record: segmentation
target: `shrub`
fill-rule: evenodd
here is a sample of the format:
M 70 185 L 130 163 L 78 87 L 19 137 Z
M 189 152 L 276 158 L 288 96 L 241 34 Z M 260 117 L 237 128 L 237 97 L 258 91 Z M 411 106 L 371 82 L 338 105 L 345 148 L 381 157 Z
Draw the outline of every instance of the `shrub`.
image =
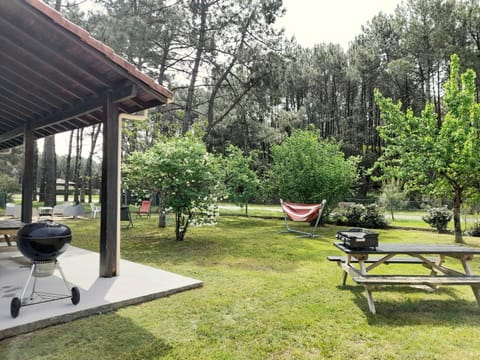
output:
M 438 232 L 445 232 L 447 228 L 448 223 L 452 218 L 452 211 L 445 206 L 444 207 L 432 208 L 427 209 L 429 213 L 421 218 L 426 222 L 432 227 L 436 228 Z
M 341 144 L 334 141 L 329 141 L 322 139 L 317 131 L 296 130 L 280 145 L 273 145 L 272 150 L 272 165 L 268 173 L 268 178 L 271 188 L 277 196 L 286 200 L 303 203 L 320 203 L 323 199 L 327 199 L 327 205 L 336 203 L 351 193 L 358 177 L 357 170 L 358 158 L 354 157 L 346 158 L 341 149 Z
M 12 201 L 12 197 L 14 193 L 17 193 L 21 191 L 21 184 L 13 177 L 3 173 L 1 173 L 0 176 L 0 192 L 2 192 L 6 193 L 6 201 Z
M 162 197 L 164 207 L 172 209 L 175 214 L 175 226 L 176 240 L 183 241 L 188 227 L 194 216 L 200 216 L 209 218 L 209 211 L 216 200 L 216 193 L 220 176 L 216 158 L 207 152 L 205 145 L 201 140 L 192 136 L 185 136 L 156 142 L 150 149 L 144 152 L 134 152 L 128 158 L 128 162 L 124 165 L 125 184 L 135 188 L 149 189 L 150 191 L 159 193 Z
M 366 205 L 358 204 L 354 204 L 354 205 L 331 214 L 331 217 L 337 225 L 345 225 L 357 227 L 374 228 L 382 228 L 386 227 L 387 223 L 384 216 L 381 212 L 379 207 L 375 204 Z

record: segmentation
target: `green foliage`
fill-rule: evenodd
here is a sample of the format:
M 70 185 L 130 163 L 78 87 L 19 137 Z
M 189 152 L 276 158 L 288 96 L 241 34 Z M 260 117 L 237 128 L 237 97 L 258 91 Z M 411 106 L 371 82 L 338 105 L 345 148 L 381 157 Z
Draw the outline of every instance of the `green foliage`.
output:
M 384 183 L 380 194 L 378 200 L 379 205 L 389 210 L 391 214 L 392 220 L 394 220 L 394 209 L 401 209 L 406 206 L 407 200 L 405 195 L 398 180 L 393 179 Z
M 4 173 L 0 173 L 0 192 L 3 192 L 7 194 L 7 201 L 11 201 L 12 199 L 12 195 L 21 191 L 21 185 L 17 180 L 17 179 Z
M 447 228 L 449 222 L 452 218 L 452 211 L 445 206 L 444 207 L 432 208 L 428 208 L 428 214 L 421 218 L 432 227 L 435 228 L 440 232 L 445 232 Z
M 273 146 L 272 151 L 273 164 L 269 173 L 269 180 L 277 196 L 291 201 L 309 203 L 320 203 L 323 199 L 327 199 L 327 204 L 334 204 L 351 193 L 357 179 L 357 170 L 358 158 L 352 157 L 346 159 L 340 149 L 340 145 L 333 141 L 321 140 L 316 131 L 297 130 L 280 145 Z
M 241 150 L 235 146 L 231 145 L 226 149 L 226 154 L 222 161 L 222 165 L 221 170 L 224 174 L 224 183 L 228 197 L 235 204 L 245 206 L 246 215 L 248 215 L 248 202 L 255 198 L 259 189 L 259 180 L 255 171 L 250 168 L 253 162 L 252 155 L 244 156 Z
M 171 208 L 175 214 L 176 232 L 176 239 L 179 241 L 183 240 L 189 224 L 194 215 L 208 214 L 212 204 L 215 200 L 217 186 L 219 177 L 217 160 L 206 151 L 205 145 L 199 140 L 191 136 L 172 138 L 164 141 L 155 143 L 153 147 L 145 152 L 135 152 L 130 155 L 124 169 L 126 178 L 125 182 L 131 189 L 147 189 L 161 194 L 165 208 Z
M 364 204 L 353 204 L 353 205 L 339 210 L 336 212 L 331 214 L 331 219 L 338 225 L 345 225 L 357 227 L 374 228 L 385 228 L 387 225 L 385 218 L 380 209 L 376 204 L 362 205 Z
M 454 220 L 456 241 L 461 242 L 460 206 L 463 201 L 464 192 L 477 188 L 480 181 L 480 138 L 479 134 L 480 106 L 476 101 L 475 74 L 471 69 L 459 76 L 459 57 L 452 54 L 450 78 L 445 85 L 444 103 L 447 110 L 442 120 L 438 119 L 433 104 L 427 104 L 419 117 L 415 116 L 412 110 L 401 111 L 401 103 L 394 104 L 392 100 L 384 98 L 378 90 L 374 95 L 386 124 L 379 128 L 380 137 L 388 144 L 376 165 L 382 169 L 385 178 L 398 178 L 403 180 L 407 190 L 417 190 L 425 194 L 436 196 L 450 195 L 453 199 Z

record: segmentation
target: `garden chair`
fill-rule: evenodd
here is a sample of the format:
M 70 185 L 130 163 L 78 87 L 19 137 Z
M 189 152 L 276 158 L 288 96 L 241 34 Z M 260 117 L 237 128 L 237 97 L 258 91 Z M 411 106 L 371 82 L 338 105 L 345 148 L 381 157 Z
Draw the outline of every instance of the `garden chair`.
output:
M 95 205 L 94 203 L 90 203 L 91 211 L 91 217 L 95 219 L 98 213 L 99 214 L 101 211 L 101 206 L 99 205 Z
M 145 215 L 149 218 L 151 214 L 151 201 L 149 200 L 143 200 L 142 199 L 141 204 L 137 211 L 137 215 L 140 216 Z
M 314 234 L 316 230 L 327 200 L 323 200 L 320 204 L 303 204 L 287 202 L 280 199 L 282 209 L 284 216 L 286 227 L 287 230 L 283 232 L 292 232 L 300 234 L 299 237 L 312 237 L 319 236 Z M 292 229 L 289 225 L 288 220 L 300 222 L 310 222 L 315 221 L 314 227 L 312 231 L 308 232 Z

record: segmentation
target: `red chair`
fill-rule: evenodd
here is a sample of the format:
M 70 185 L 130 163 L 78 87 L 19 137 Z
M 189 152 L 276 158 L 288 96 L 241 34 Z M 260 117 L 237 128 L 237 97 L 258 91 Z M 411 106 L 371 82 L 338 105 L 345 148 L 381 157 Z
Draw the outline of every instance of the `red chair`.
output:
M 323 200 L 320 204 L 303 204 L 287 202 L 280 199 L 281 206 L 284 214 L 284 217 L 287 230 L 286 232 L 293 232 L 301 234 L 299 237 L 311 237 L 320 236 L 314 234 L 316 230 L 327 200 Z M 291 221 L 310 222 L 316 220 L 313 230 L 311 232 L 307 232 L 293 229 L 289 226 L 288 222 L 289 218 Z
M 140 216 L 145 215 L 148 217 L 150 217 L 151 213 L 151 201 L 149 200 L 142 200 L 141 204 L 137 211 L 137 215 Z

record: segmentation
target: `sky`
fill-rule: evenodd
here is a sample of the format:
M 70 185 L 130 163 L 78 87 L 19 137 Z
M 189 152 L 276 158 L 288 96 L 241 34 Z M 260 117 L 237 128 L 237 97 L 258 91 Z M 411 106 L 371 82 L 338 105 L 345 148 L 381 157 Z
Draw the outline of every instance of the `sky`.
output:
M 283 5 L 287 13 L 281 18 L 277 19 L 276 24 L 279 28 L 284 28 L 287 37 L 295 37 L 298 43 L 305 47 L 311 47 L 322 42 L 339 44 L 346 50 L 355 37 L 361 33 L 361 26 L 365 24 L 380 12 L 388 14 L 393 13 L 397 5 L 401 3 L 401 0 L 283 0 Z M 57 134 L 56 149 L 58 154 L 66 155 L 68 141 L 65 134 Z
M 365 24 L 380 12 L 392 15 L 397 5 L 401 3 L 401 0 L 283 0 L 283 4 L 287 11 L 284 17 L 277 20 L 278 26 L 284 28 L 287 37 L 295 36 L 298 43 L 305 47 L 311 47 L 322 42 L 339 44 L 346 50 L 355 37 L 361 33 L 361 26 Z

